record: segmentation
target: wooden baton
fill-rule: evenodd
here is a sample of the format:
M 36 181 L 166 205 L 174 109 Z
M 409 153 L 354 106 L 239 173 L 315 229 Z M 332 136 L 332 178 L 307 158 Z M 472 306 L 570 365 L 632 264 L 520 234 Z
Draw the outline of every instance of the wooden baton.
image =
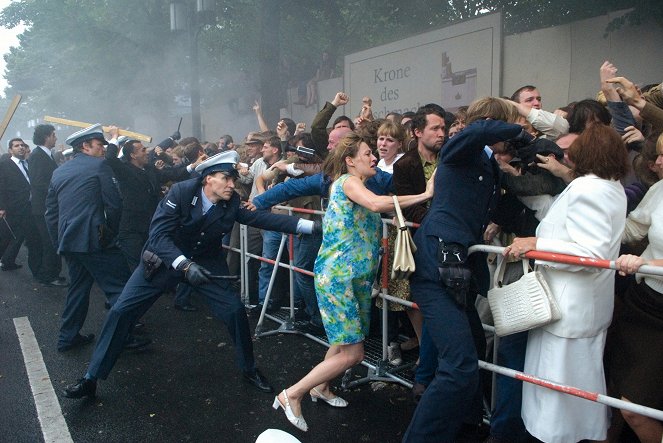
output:
M 21 100 L 22 96 L 20 95 L 15 95 L 1 123 L 0 124 L 0 139 L 2 138 Z
M 85 128 L 91 126 L 93 123 L 89 123 L 61 118 L 49 116 L 45 116 L 43 121 L 54 123 L 70 126 Z M 152 137 L 147 135 L 121 129 L 119 129 L 119 134 L 138 140 L 148 142 L 152 142 Z M 103 126 L 103 130 L 107 132 L 111 131 L 109 126 Z

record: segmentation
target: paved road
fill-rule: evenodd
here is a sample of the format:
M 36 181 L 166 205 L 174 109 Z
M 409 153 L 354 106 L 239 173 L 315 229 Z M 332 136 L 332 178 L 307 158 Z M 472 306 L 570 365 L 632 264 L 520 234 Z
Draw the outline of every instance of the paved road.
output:
M 351 404 L 346 410 L 305 402 L 304 413 L 310 429 L 307 433 L 300 432 L 287 422 L 283 413 L 272 410 L 273 395 L 263 394 L 244 384 L 234 362 L 228 334 L 219 322 L 211 317 L 203 301 L 193 299 L 202 310 L 193 314 L 173 310 L 170 298 L 162 297 L 145 316 L 145 332 L 155 341 L 148 350 L 141 352 L 124 352 L 107 381 L 100 381 L 95 401 L 65 399 L 61 393 L 62 388 L 83 375 L 92 350 L 91 346 L 61 354 L 56 351 L 57 332 L 66 289 L 45 288 L 32 282 L 28 270 L 24 268 L 16 271 L 0 273 L 0 411 L 0 440 L 8 442 L 36 442 L 44 440 L 14 322 L 16 318 L 27 317 L 35 335 L 69 432 L 74 442 L 132 442 L 136 441 L 253 442 L 262 431 L 269 428 L 283 429 L 305 442 L 399 442 L 414 409 L 407 388 L 392 383 L 376 391 L 367 385 L 342 394 Z M 259 339 L 254 343 L 258 364 L 277 390 L 295 382 L 323 357 L 326 348 L 303 337 L 294 335 L 278 335 Z M 95 287 L 86 324 L 82 332 L 98 334 L 105 315 L 103 294 Z

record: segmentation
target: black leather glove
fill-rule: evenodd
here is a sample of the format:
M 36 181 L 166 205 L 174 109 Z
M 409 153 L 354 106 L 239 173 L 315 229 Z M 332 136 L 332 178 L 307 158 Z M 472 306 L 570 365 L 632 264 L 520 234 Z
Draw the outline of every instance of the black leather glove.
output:
M 534 141 L 535 137 L 530 134 L 530 133 L 523 129 L 517 136 L 505 141 L 515 148 L 519 149 L 528 145 Z
M 192 286 L 200 286 L 207 283 L 211 283 L 209 277 L 211 274 L 207 269 L 201 266 L 190 260 L 186 260 L 179 264 L 177 269 L 183 271 L 186 279 Z
M 323 231 L 322 226 L 322 221 L 320 220 L 315 220 L 313 224 L 312 235 L 322 235 Z
M 179 131 L 175 131 L 170 137 L 173 141 L 176 141 L 181 139 L 181 135 Z

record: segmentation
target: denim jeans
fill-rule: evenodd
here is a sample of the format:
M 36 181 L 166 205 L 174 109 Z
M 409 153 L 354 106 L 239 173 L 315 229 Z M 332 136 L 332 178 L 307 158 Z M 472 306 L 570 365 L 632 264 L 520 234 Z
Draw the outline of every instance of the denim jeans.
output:
M 262 257 L 274 260 L 277 255 L 282 236 L 282 233 L 274 231 L 263 231 L 263 236 Z M 274 267 L 274 265 L 261 261 L 258 273 L 258 295 L 259 303 L 263 305 L 265 298 Z M 270 303 L 274 302 L 274 292 L 270 296 Z M 283 254 L 287 254 L 287 243 L 286 243 Z

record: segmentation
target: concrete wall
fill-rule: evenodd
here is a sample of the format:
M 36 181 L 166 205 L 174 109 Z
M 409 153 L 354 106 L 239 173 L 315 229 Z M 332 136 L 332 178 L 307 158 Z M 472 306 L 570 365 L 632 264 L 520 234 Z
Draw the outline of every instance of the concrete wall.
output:
M 658 83 L 663 81 L 663 52 L 660 47 L 663 40 L 663 28 L 647 26 L 625 27 L 604 37 L 607 24 L 622 12 L 562 25 L 504 37 L 502 45 L 501 84 L 499 95 L 509 96 L 519 87 L 529 83 L 537 86 L 542 94 L 545 108 L 551 110 L 572 101 L 595 96 L 599 88 L 599 68 L 604 60 L 610 60 L 618 67 L 619 73 L 639 84 Z M 309 107 L 294 105 L 282 110 L 283 115 L 309 124 L 324 102 L 332 99 L 337 91 L 353 89 L 347 79 L 344 85 L 343 77 L 319 82 L 320 105 Z M 433 72 L 430 76 L 430 84 L 418 83 L 418 89 L 438 87 L 441 72 Z M 345 113 L 348 109 L 336 111 L 335 117 Z M 290 94 L 296 100 L 296 89 Z M 359 89 L 354 89 L 359 95 L 363 95 Z M 356 101 L 362 97 L 350 97 Z M 450 105 L 441 102 L 446 108 Z
M 650 26 L 626 27 L 604 36 L 607 24 L 622 12 L 580 21 L 566 25 L 506 36 L 503 45 L 502 94 L 509 96 L 519 87 L 526 84 L 536 85 L 542 93 L 545 109 L 553 109 L 572 101 L 595 96 L 599 88 L 599 66 L 608 59 L 617 66 L 620 74 L 640 84 L 659 83 L 663 80 L 663 52 L 660 45 L 663 40 L 663 28 Z

